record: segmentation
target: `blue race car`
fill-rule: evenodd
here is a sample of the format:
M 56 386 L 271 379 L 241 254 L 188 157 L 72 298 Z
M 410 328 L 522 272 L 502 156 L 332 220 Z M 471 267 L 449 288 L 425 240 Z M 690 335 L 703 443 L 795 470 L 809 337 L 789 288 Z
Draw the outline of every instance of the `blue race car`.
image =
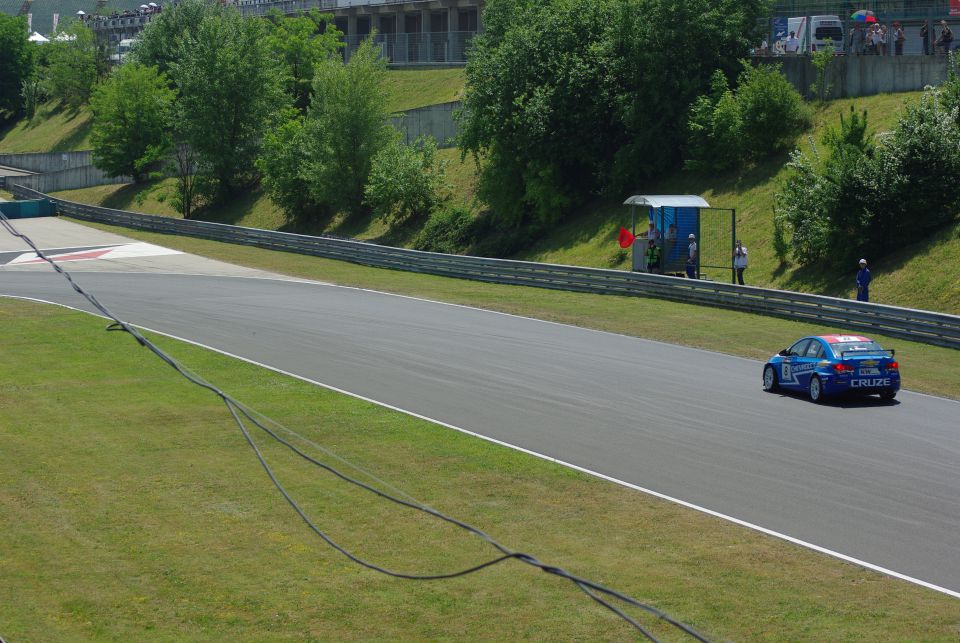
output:
M 775 391 L 779 388 L 806 391 L 813 402 L 821 402 L 825 397 L 847 393 L 867 395 L 878 393 L 883 400 L 893 400 L 901 384 L 898 362 L 894 358 L 894 351 L 882 349 L 880 345 L 867 337 L 847 335 L 806 336 L 771 358 L 763 367 L 763 388 L 767 391 Z

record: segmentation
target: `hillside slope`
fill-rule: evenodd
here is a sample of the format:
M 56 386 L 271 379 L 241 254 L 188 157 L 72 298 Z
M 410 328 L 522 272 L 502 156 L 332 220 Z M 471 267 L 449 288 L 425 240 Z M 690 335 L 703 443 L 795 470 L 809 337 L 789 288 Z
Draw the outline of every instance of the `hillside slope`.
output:
M 840 273 L 780 264 L 772 248 L 774 195 L 786 174 L 786 154 L 741 172 L 708 175 L 681 171 L 631 190 L 630 194 L 700 194 L 715 207 L 736 209 L 738 235 L 750 251 L 751 265 L 746 274 L 747 284 L 845 297 L 852 296 L 855 265 Z M 960 221 L 928 239 L 886 257 L 870 257 L 874 281 L 870 296 L 877 302 L 960 314 Z M 517 258 L 544 262 L 626 269 L 630 260 L 615 242 L 619 226 L 630 224 L 630 210 L 620 204 L 629 194 L 593 203 L 543 236 L 530 248 L 517 254 Z M 811 142 L 818 145 L 826 128 L 835 125 L 850 106 L 868 111 L 871 129 L 875 134 L 892 128 L 905 101 L 916 100 L 919 92 L 834 101 L 817 108 L 813 130 L 797 138 L 797 146 L 809 150 Z M 203 215 L 211 220 L 272 229 L 286 229 L 282 215 L 262 193 L 254 193 L 225 208 Z M 392 232 L 380 221 L 370 218 L 358 220 L 331 220 L 322 229 L 303 232 L 328 232 L 395 245 L 408 245 L 418 231 L 415 226 Z M 141 204 L 136 203 L 140 188 L 109 186 L 62 194 L 64 198 L 160 214 L 172 215 L 170 207 L 149 198 Z M 476 186 L 475 166 L 470 159 L 460 164 L 458 150 L 445 150 L 441 153 L 450 163 L 451 182 L 456 186 L 457 201 L 471 203 Z M 410 76 L 393 76 L 411 91 L 394 94 L 407 97 L 423 95 L 422 84 L 414 72 L 403 72 Z M 729 272 L 717 271 L 710 277 L 722 281 L 729 280 Z M 453 86 L 452 81 L 437 74 L 435 85 Z
M 787 154 L 744 171 L 708 175 L 689 172 L 677 172 L 667 177 L 636 187 L 630 194 L 699 194 L 715 207 L 737 209 L 737 234 L 750 251 L 750 267 L 746 272 L 747 284 L 845 297 L 853 295 L 856 266 L 841 274 L 787 264 L 781 267 L 772 246 L 774 196 L 787 173 Z M 893 256 L 869 257 L 874 278 L 870 296 L 873 301 L 901 306 L 937 310 L 960 314 L 960 225 L 960 221 L 926 241 L 904 248 Z M 629 268 L 629 259 L 617 245 L 616 236 L 620 226 L 632 224 L 630 210 L 620 204 L 629 194 L 620 198 L 597 202 L 541 238 L 536 245 L 519 256 L 528 260 L 604 267 Z M 867 110 L 871 132 L 875 134 L 892 128 L 905 101 L 916 100 L 920 94 L 915 92 L 834 101 L 816 109 L 814 129 L 797 138 L 796 146 L 809 151 L 812 140 L 818 147 L 827 127 L 836 126 L 841 113 L 847 113 L 852 105 L 858 110 Z M 709 276 L 720 281 L 730 280 L 729 271 L 715 271 Z

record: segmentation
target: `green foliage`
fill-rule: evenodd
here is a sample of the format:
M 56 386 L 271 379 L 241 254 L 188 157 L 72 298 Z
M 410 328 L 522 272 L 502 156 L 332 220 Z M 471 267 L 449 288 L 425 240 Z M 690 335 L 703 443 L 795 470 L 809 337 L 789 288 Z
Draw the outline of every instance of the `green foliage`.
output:
M 221 200 L 231 195 L 235 188 L 248 184 L 256 177 L 254 162 L 264 135 L 275 122 L 286 101 L 282 86 L 282 73 L 266 45 L 264 21 L 243 19 L 236 10 L 226 10 L 203 18 L 192 32 L 181 37 L 170 66 L 172 79 L 179 95 L 176 118 L 180 139 L 196 153 L 200 170 L 209 180 L 203 182 L 210 198 Z
M 21 95 L 23 102 L 23 111 L 27 119 L 33 119 L 36 114 L 37 107 L 47 99 L 46 89 L 40 76 L 35 73 L 23 80 L 21 91 Z
M 27 39 L 27 20 L 23 17 L 13 17 L 0 14 L 0 123 L 22 112 L 21 91 L 24 85 L 33 74 L 35 48 Z
M 168 86 L 168 80 L 153 67 L 144 67 L 136 62 L 120 66 L 104 83 L 97 87 L 91 98 L 91 108 L 93 119 L 91 136 L 94 164 L 112 176 L 130 176 L 139 181 L 149 168 L 164 157 L 172 143 L 169 132 L 175 94 Z
M 342 34 L 334 26 L 332 14 L 323 14 L 316 10 L 293 17 L 285 17 L 277 10 L 270 13 L 267 46 L 274 58 L 281 61 L 285 69 L 285 87 L 295 107 L 303 112 L 309 106 L 312 93 L 315 66 L 321 61 L 337 53 L 342 46 L 340 38 Z
M 74 108 L 78 108 L 89 101 L 95 83 L 98 77 L 98 63 L 103 57 L 92 30 L 79 21 L 70 21 L 50 43 L 46 43 L 43 47 L 50 47 L 46 74 L 50 92 L 53 97 Z
M 451 254 L 458 254 L 466 251 L 473 242 L 473 217 L 469 209 L 463 206 L 452 205 L 433 212 L 413 243 L 414 249 Z
M 372 41 L 367 39 L 345 64 L 337 57 L 324 58 L 316 67 L 311 105 L 304 118 L 295 111 L 287 111 L 283 125 L 265 135 L 263 149 L 258 162 L 270 198 L 282 208 L 290 221 L 310 223 L 340 212 L 349 215 L 361 212 L 364 204 L 364 191 L 375 155 L 396 141 L 397 133 L 388 122 L 387 97 L 383 82 L 387 65 L 378 55 Z
M 816 70 L 816 77 L 815 81 L 810 88 L 810 94 L 816 97 L 821 103 L 825 101 L 832 90 L 832 84 L 828 82 L 828 74 L 833 65 L 834 59 L 834 49 L 832 45 L 828 45 L 819 49 L 811 54 L 811 62 Z
M 436 159 L 437 145 L 433 137 L 424 139 L 420 138 L 410 146 L 397 141 L 387 145 L 373 157 L 370 174 L 364 190 L 365 200 L 376 216 L 386 219 L 393 225 L 401 225 L 411 220 L 428 215 L 450 197 L 450 187 L 446 182 L 447 162 Z
M 739 166 L 784 150 L 798 133 L 810 126 L 810 114 L 801 97 L 780 72 L 778 67 L 767 65 L 752 66 L 748 61 L 744 61 L 744 68 L 738 78 L 738 86 L 735 92 L 728 87 L 725 75 L 718 69 L 711 80 L 711 93 L 697 98 L 689 112 L 685 168 L 703 170 L 720 170 Z
M 362 210 L 366 185 L 374 156 L 398 135 L 388 121 L 387 97 L 384 87 L 386 64 L 379 56 L 372 40 L 368 38 L 357 50 L 346 64 L 335 58 L 324 60 L 316 67 L 313 99 L 307 116 L 303 150 L 305 161 L 299 172 L 307 179 L 311 200 L 329 212 L 357 213 Z
M 130 54 L 130 60 L 138 62 L 145 66 L 156 66 L 161 73 L 171 76 L 171 67 L 180 57 L 179 51 L 182 40 L 196 40 L 201 25 L 206 19 L 222 17 L 227 10 L 221 3 L 204 0 L 182 0 L 174 4 L 166 4 L 160 14 L 154 17 L 139 36 L 133 49 Z
M 489 0 L 484 14 L 485 32 L 474 39 L 467 69 L 468 84 L 464 100 L 460 146 L 486 159 L 478 193 L 493 209 L 501 224 L 510 227 L 561 220 L 573 206 L 600 192 L 621 190 L 674 165 L 689 105 L 706 87 L 713 69 L 734 70 L 737 59 L 747 53 L 749 40 L 766 3 L 761 0 L 555 0 L 537 3 L 530 0 Z
M 257 160 L 257 166 L 262 174 L 262 183 L 273 202 L 283 209 L 289 220 L 304 224 L 316 223 L 326 213 L 310 197 L 307 177 L 303 171 L 303 151 L 305 144 L 305 125 L 302 116 L 294 110 L 290 110 L 282 120 L 281 124 L 265 134 L 260 155 Z
M 881 137 L 879 144 L 875 144 L 867 137 L 867 114 L 859 115 L 852 111 L 849 119 L 841 118 L 839 129 L 831 129 L 823 136 L 830 155 L 822 161 L 797 151 L 789 164 L 792 170 L 777 197 L 777 214 L 792 232 L 791 249 L 795 260 L 806 265 L 821 262 L 827 265 L 843 265 L 863 255 L 881 255 L 924 238 L 932 231 L 955 220 L 960 209 L 960 137 L 956 110 L 947 109 L 938 91 L 930 90 L 916 104 L 908 105 L 893 131 Z

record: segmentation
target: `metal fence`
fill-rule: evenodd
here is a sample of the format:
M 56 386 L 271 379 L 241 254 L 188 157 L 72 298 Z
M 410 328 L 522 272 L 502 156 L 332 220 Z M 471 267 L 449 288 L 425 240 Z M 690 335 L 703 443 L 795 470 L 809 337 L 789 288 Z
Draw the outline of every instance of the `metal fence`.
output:
M 464 64 L 467 59 L 467 51 L 471 41 L 476 35 L 477 31 L 444 32 L 394 33 L 376 33 L 373 38 L 382 55 L 389 63 L 398 65 Z M 344 37 L 345 45 L 345 59 L 348 61 L 368 35 L 349 35 Z
M 633 272 L 422 252 L 356 241 L 269 231 L 198 221 L 193 221 L 114 210 L 56 199 L 19 186 L 10 188 L 17 198 L 48 198 L 57 204 L 59 212 L 80 219 L 157 232 L 175 234 L 341 260 L 363 265 L 495 283 L 599 294 L 651 297 L 830 325 L 845 330 L 859 330 L 952 348 L 960 349 L 960 316 L 799 293 Z

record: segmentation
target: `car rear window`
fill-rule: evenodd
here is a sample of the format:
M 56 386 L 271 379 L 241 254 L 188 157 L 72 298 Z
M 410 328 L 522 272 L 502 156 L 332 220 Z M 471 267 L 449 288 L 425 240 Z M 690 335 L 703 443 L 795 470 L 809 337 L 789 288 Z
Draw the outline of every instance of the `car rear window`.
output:
M 879 344 L 873 341 L 860 341 L 858 342 L 847 342 L 832 344 L 831 347 L 836 355 L 840 356 L 845 352 L 849 353 L 853 352 L 859 354 L 881 354 L 886 355 L 887 353 Z

